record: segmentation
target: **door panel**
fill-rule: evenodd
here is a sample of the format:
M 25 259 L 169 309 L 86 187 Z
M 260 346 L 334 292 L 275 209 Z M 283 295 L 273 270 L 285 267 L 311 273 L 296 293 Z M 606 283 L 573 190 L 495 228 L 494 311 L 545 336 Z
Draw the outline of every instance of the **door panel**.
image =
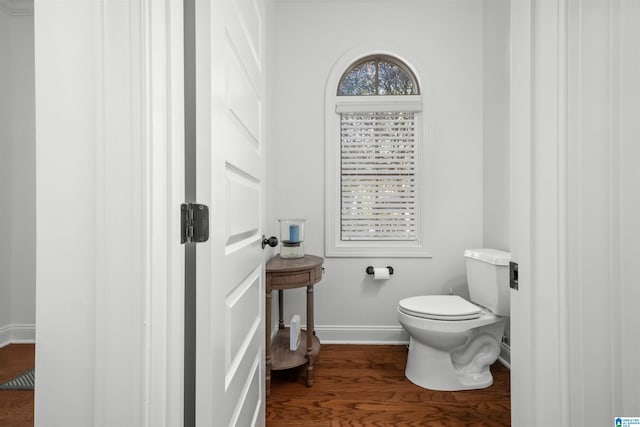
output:
M 196 421 L 198 426 L 225 425 L 249 426 L 264 424 L 264 258 L 261 243 L 263 216 L 262 211 L 264 190 L 263 123 L 264 66 L 262 57 L 264 9 L 262 3 L 250 1 L 203 1 L 196 1 L 196 81 L 198 169 L 197 174 L 198 200 L 211 206 L 210 241 L 197 247 L 197 278 Z
M 234 248 L 247 239 L 251 239 L 255 237 L 260 227 L 260 218 L 258 214 L 260 207 L 260 193 L 262 184 L 260 180 L 252 176 L 247 176 L 241 171 L 226 164 L 225 178 L 226 190 L 226 209 L 227 215 L 226 248 L 227 252 L 233 252 Z
M 259 307 L 261 299 L 260 296 L 260 271 L 254 271 L 246 280 L 242 281 L 238 287 L 228 294 L 225 300 L 226 304 L 226 321 L 227 327 L 225 332 L 226 340 L 225 346 L 226 350 L 225 364 L 227 371 L 227 375 L 231 371 L 233 366 L 238 366 L 240 360 L 246 352 L 246 348 L 251 344 L 250 340 L 256 333 L 260 325 Z

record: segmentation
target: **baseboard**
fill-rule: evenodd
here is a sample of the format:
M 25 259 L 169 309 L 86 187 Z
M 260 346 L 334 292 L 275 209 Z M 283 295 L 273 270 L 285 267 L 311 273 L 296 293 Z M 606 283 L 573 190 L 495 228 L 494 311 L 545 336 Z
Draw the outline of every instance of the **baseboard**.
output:
M 0 328 L 0 347 L 3 347 L 7 345 L 12 344 L 35 343 L 35 325 L 29 324 L 15 324 L 9 325 Z
M 11 344 L 11 334 L 10 325 L 8 325 L 0 327 L 0 348 L 5 346 L 9 344 Z
M 505 342 L 501 343 L 501 351 L 499 356 L 498 359 L 503 365 L 509 369 L 510 369 L 510 346 L 506 344 L 504 343 Z
M 345 325 L 315 325 L 316 334 L 320 339 L 321 343 L 326 344 L 375 344 L 400 345 L 409 343 L 409 334 L 400 326 L 391 326 Z M 510 370 L 510 346 L 501 342 L 500 354 L 497 360 Z M 272 339 L 277 331 L 277 325 L 272 330 Z
M 390 345 L 405 344 L 409 343 L 409 336 L 402 326 L 391 326 L 347 325 L 316 325 L 315 330 L 317 335 L 322 343 L 331 344 L 386 344 Z

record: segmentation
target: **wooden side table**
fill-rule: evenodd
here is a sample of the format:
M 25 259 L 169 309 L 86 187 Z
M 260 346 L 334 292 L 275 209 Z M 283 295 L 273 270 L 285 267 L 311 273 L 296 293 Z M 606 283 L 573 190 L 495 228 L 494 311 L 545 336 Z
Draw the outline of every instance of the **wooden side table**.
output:
M 314 361 L 320 350 L 320 342 L 315 334 L 314 325 L 313 296 L 313 286 L 321 280 L 323 258 L 312 255 L 306 255 L 302 258 L 290 259 L 284 259 L 277 255 L 266 264 L 266 395 L 270 394 L 271 370 L 277 370 L 288 369 L 306 364 L 306 385 L 310 387 L 313 385 L 313 367 Z M 283 316 L 283 290 L 299 288 L 307 286 L 307 326 L 306 333 L 301 333 L 300 345 L 296 351 L 289 350 L 289 341 L 290 329 L 284 325 Z M 278 330 L 274 342 L 271 344 L 271 322 L 272 290 L 279 290 L 279 319 Z

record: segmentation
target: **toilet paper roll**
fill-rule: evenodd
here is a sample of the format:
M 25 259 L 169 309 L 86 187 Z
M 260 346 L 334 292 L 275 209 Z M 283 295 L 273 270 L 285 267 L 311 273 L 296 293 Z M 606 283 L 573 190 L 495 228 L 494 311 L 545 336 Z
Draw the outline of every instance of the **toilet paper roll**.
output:
M 386 267 L 375 267 L 373 277 L 374 275 L 374 280 L 384 280 L 389 279 L 390 275 L 390 270 Z

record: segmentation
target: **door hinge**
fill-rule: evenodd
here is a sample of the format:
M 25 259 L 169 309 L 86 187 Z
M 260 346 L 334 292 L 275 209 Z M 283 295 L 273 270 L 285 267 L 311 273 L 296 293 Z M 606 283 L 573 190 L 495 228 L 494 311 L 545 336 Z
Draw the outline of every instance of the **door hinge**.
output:
M 208 206 L 201 204 L 190 203 L 181 205 L 181 243 L 199 243 L 206 242 L 209 238 L 209 210 Z

